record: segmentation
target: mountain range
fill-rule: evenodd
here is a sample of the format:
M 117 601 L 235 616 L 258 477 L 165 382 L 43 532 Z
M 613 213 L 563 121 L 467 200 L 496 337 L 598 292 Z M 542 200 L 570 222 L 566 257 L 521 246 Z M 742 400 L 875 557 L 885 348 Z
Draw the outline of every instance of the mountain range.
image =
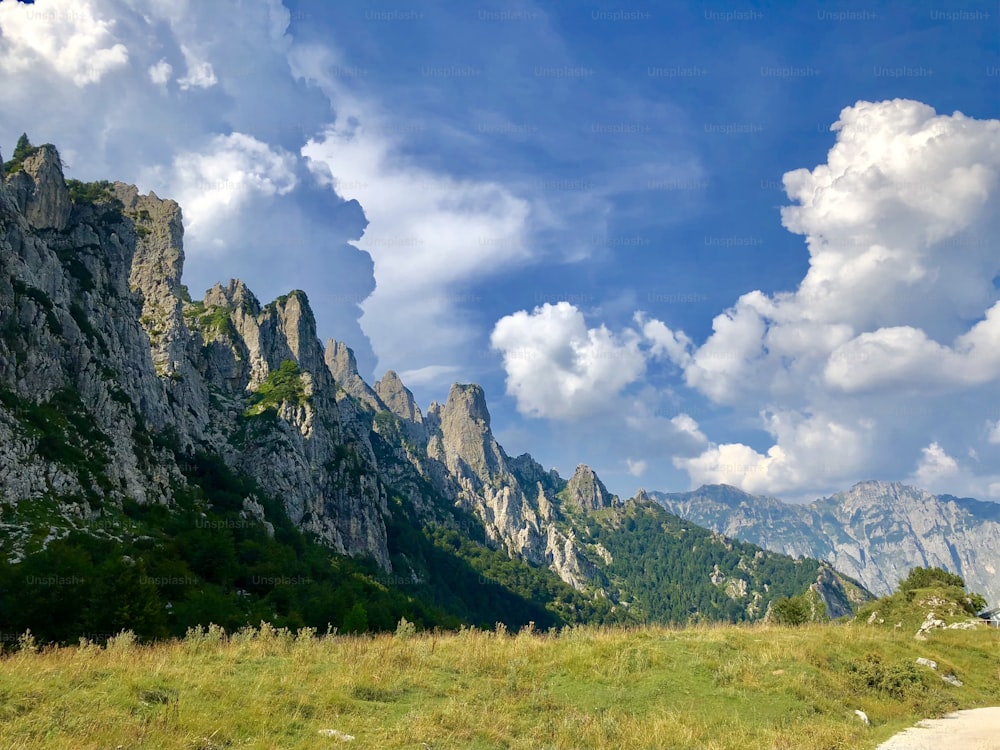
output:
M 849 490 L 805 504 L 786 503 L 773 497 L 751 495 L 728 485 L 711 485 L 683 493 L 649 493 L 650 497 L 674 514 L 730 537 L 737 538 L 792 557 L 804 556 L 825 560 L 878 595 L 890 594 L 913 567 L 939 567 L 961 576 L 972 591 L 983 594 L 990 602 L 1000 602 L 1000 556 L 1000 504 L 946 495 L 937 495 L 898 483 L 867 481 L 858 483 Z
M 0 633 L 31 627 L 56 640 L 128 627 L 154 638 L 211 621 L 234 627 L 263 618 L 290 625 L 351 629 L 392 628 L 401 615 L 423 626 L 506 623 L 509 627 L 577 623 L 761 619 L 776 598 L 804 594 L 838 617 L 871 595 L 855 580 L 891 583 L 895 568 L 874 579 L 865 565 L 849 566 L 850 553 L 832 554 L 791 545 L 774 553 L 771 536 L 754 544 L 737 541 L 741 528 L 702 529 L 691 504 L 670 509 L 669 496 L 641 492 L 625 501 L 609 492 L 591 468 L 581 465 L 568 480 L 526 455 L 509 456 L 494 438 L 484 389 L 474 384 L 453 384 L 446 401 L 423 410 L 392 370 L 371 386 L 359 375 L 351 348 L 331 338 L 322 345 L 306 293 L 295 290 L 265 305 L 239 280 L 217 285 L 196 301 L 183 284 L 183 225 L 180 205 L 123 183 L 67 181 L 55 146 L 32 146 L 24 137 L 0 177 Z

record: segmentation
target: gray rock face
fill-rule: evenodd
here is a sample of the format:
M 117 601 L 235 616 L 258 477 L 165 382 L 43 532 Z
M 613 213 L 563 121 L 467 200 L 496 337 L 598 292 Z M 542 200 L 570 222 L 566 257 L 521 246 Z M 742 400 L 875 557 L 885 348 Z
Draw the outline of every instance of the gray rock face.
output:
M 793 557 L 807 556 L 825 560 L 878 595 L 889 594 L 914 566 L 938 566 L 962 576 L 971 590 L 983 594 L 991 603 L 1000 600 L 1000 580 L 996 552 L 1000 547 L 1000 505 L 933 494 L 897 483 L 870 481 L 857 484 L 848 491 L 804 505 L 786 504 L 772 497 L 753 496 L 726 485 L 706 486 L 689 493 L 650 493 L 655 500 L 675 514 L 722 533 Z
M 480 386 L 455 384 L 451 387 L 446 405 L 432 404 L 423 421 L 427 437 L 427 455 L 429 462 L 438 464 L 445 470 L 437 475 L 454 489 L 444 491 L 483 522 L 489 539 L 506 550 L 533 563 L 547 566 L 574 588 L 583 589 L 593 578 L 597 568 L 588 557 L 594 553 L 577 542 L 571 530 L 561 523 L 558 495 L 567 485 L 555 472 L 546 472 L 527 454 L 511 460 L 497 442 L 491 431 L 491 420 L 483 390 Z
M 380 380 L 375 383 L 374 391 L 389 410 L 405 421 L 413 423 L 422 423 L 423 417 L 411 391 L 404 385 L 395 371 L 389 369 Z
M 35 153 L 24 159 L 21 170 L 10 177 L 10 186 L 17 204 L 32 229 L 50 229 L 61 231 L 65 229 L 68 224 L 72 208 L 68 190 L 63 176 L 61 160 L 55 148 L 49 145 L 40 147 Z
M 611 495 L 593 470 L 588 466 L 581 464 L 576 469 L 574 475 L 569 481 L 565 491 L 567 504 L 585 511 L 593 511 L 620 505 L 619 497 Z
M 0 391 L 7 393 L 0 408 L 0 503 L 46 502 L 65 518 L 93 516 L 96 504 L 132 500 L 170 504 L 172 486 L 185 481 L 172 452 L 140 445 L 136 432 L 171 430 L 182 450 L 215 453 L 256 479 L 265 491 L 283 500 L 292 519 L 341 553 L 370 555 L 387 571 L 390 567 L 384 519 L 387 510 L 385 493 L 367 435 L 345 425 L 308 301 L 302 292 L 294 292 L 264 307 L 240 281 L 212 288 L 201 303 L 191 302 L 180 282 L 184 258 L 181 213 L 178 205 L 119 182 L 93 204 L 71 204 L 55 149 L 43 147 L 0 184 Z M 23 425 L 23 413 L 54 397 L 69 400 L 92 427 L 90 439 L 77 438 L 89 460 L 38 455 L 36 435 Z M 300 396 L 271 404 L 254 415 L 249 408 L 259 389 L 288 362 L 298 374 Z M 15 544 L 3 551 L 15 558 L 22 550 Z
M 362 403 L 377 411 L 383 410 L 387 408 L 375 392 L 359 375 L 354 352 L 346 344 L 328 338 L 324 355 L 326 366 L 338 385 L 347 393 Z

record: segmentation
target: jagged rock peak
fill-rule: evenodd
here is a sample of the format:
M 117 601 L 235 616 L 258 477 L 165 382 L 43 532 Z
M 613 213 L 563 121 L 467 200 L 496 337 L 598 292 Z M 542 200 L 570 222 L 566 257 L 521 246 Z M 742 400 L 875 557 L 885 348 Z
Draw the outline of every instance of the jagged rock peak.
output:
M 454 472 L 461 474 L 469 472 L 483 482 L 502 475 L 514 481 L 506 466 L 506 458 L 501 447 L 496 443 L 490 428 L 490 418 L 483 390 L 479 385 L 454 384 L 450 390 L 448 399 L 443 408 L 435 409 L 433 403 L 425 422 L 434 430 L 439 429 L 446 465 Z
M 353 350 L 343 342 L 328 338 L 325 349 L 325 362 L 337 382 L 342 382 L 353 376 L 359 376 L 356 360 Z
M 456 384 L 452 385 L 443 412 L 447 414 L 464 414 L 470 419 L 480 423 L 485 430 L 489 430 L 491 420 L 483 388 L 477 384 Z
M 619 504 L 617 496 L 612 496 L 594 471 L 588 465 L 580 464 L 566 486 L 566 499 L 569 504 L 585 511 L 597 510 Z
M 65 181 L 60 156 L 54 146 L 47 144 L 37 148 L 33 153 L 23 159 L 21 169 L 8 178 L 17 204 L 33 229 L 45 229 L 64 230 L 68 225 L 72 209 L 72 204 Z
M 647 492 L 644 488 L 639 488 L 636 493 L 633 499 L 635 502 L 642 503 L 650 502 L 651 499 Z
M 316 365 L 321 366 L 318 341 L 316 320 L 305 292 L 298 290 L 294 290 L 280 297 L 268 306 L 276 310 L 281 328 L 287 341 L 288 347 L 302 366 L 311 370 L 315 364 L 310 361 L 309 355 L 315 353 Z
M 348 394 L 379 411 L 387 408 L 376 393 L 361 377 L 358 372 L 356 360 L 353 350 L 345 343 L 328 338 L 326 344 L 324 355 L 324 363 L 337 384 Z
M 242 280 L 232 278 L 224 288 L 219 282 L 206 292 L 204 302 L 206 307 L 220 306 L 232 309 L 243 309 L 254 315 L 260 314 L 261 307 L 257 298 Z
M 411 422 L 422 422 L 422 414 L 411 392 L 403 383 L 396 372 L 389 369 L 374 386 L 374 391 L 385 404 L 389 410 L 404 420 Z

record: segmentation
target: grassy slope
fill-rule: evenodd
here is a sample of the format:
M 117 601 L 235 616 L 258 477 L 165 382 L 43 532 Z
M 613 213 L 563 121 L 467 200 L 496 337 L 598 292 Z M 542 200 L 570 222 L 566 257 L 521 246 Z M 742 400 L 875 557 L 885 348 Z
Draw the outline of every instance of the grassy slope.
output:
M 472 631 L 443 635 L 301 638 L 280 631 L 244 632 L 228 639 L 192 638 L 146 646 L 112 642 L 107 649 L 87 647 L 16 653 L 0 661 L 0 747 L 23 748 L 305 748 L 342 746 L 341 740 L 322 736 L 320 730 L 335 729 L 357 737 L 351 747 L 396 748 L 819 748 L 870 748 L 919 719 L 954 709 L 1000 704 L 1000 631 L 936 631 L 928 642 L 916 642 L 910 634 L 862 624 L 835 624 L 786 628 L 762 625 L 630 630 L 567 629 L 558 635 Z M 875 652 L 890 670 L 907 672 L 916 656 L 930 657 L 965 681 L 964 688 L 949 687 L 931 670 L 916 669 L 917 680 L 893 695 L 864 685 L 850 669 Z M 867 712 L 874 726 L 865 728 L 852 713 L 857 707 Z

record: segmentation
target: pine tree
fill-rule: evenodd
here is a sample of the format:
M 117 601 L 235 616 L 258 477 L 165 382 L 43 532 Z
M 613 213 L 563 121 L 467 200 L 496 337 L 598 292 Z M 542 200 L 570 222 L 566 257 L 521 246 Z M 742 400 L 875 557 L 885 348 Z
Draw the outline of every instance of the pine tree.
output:
M 26 133 L 22 133 L 16 144 L 15 149 L 12 156 L 12 160 L 16 162 L 20 162 L 27 157 L 31 155 L 34 149 L 27 136 Z

